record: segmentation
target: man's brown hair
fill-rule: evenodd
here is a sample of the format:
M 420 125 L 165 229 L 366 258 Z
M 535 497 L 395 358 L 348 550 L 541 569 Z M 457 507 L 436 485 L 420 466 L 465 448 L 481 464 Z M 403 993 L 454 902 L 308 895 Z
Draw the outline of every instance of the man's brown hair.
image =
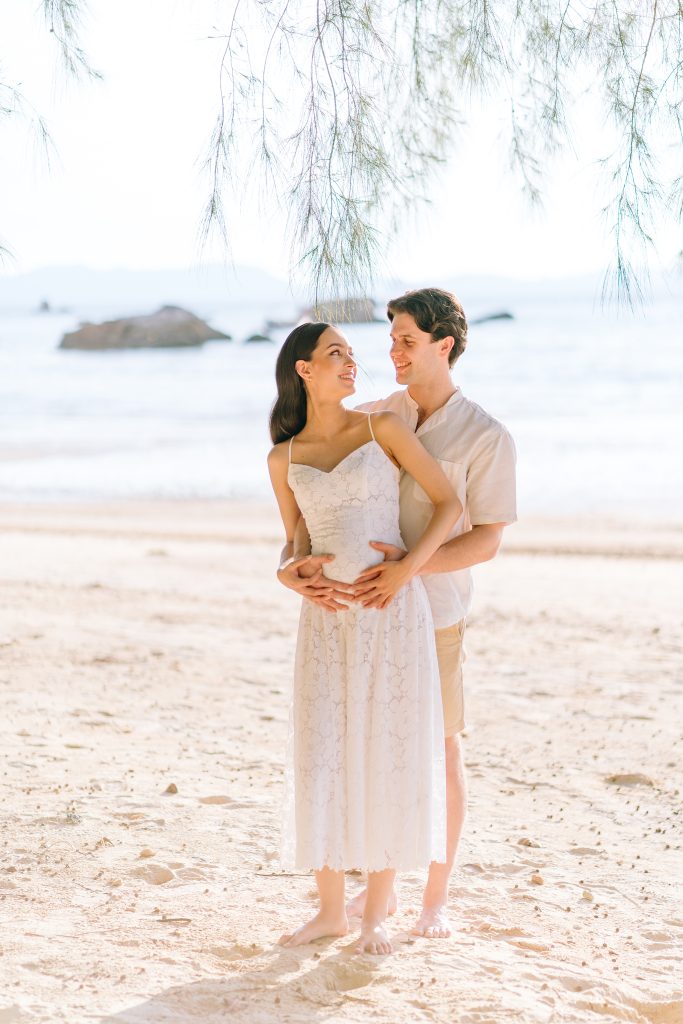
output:
M 449 367 L 452 367 L 467 345 L 467 322 L 461 304 L 454 294 L 438 288 L 425 288 L 409 291 L 400 297 L 389 301 L 386 314 L 391 322 L 397 313 L 406 313 L 413 317 L 418 328 L 425 333 L 429 333 L 435 342 L 450 336 L 454 337 L 454 344 L 448 356 Z

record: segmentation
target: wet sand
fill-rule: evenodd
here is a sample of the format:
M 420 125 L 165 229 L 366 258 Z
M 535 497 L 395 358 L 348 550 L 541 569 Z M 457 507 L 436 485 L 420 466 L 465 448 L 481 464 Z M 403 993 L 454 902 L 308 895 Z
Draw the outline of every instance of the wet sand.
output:
M 681 836 L 683 529 L 550 521 L 513 526 L 500 557 L 476 570 L 478 594 L 467 637 L 465 749 L 472 803 L 450 891 L 455 937 L 438 942 L 410 937 L 423 883 L 419 873 L 401 878 L 399 911 L 389 928 L 397 951 L 387 958 L 356 957 L 352 952 L 354 935 L 290 951 L 275 946 L 276 937 L 313 913 L 313 876 L 282 874 L 277 859 L 281 773 L 298 600 L 273 580 L 281 542 L 278 521 L 270 506 L 218 503 L 0 507 L 0 678 L 3 712 L 2 774 L 0 1024 L 110 1021 L 140 1024 L 413 1021 L 450 1024 L 682 1022 L 683 840 Z M 351 894 L 362 881 L 349 875 Z

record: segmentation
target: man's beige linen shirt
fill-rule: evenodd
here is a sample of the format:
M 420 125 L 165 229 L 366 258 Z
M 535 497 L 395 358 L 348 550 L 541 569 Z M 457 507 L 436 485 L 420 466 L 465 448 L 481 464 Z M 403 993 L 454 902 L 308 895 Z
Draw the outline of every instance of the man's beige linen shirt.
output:
M 459 387 L 445 405 L 423 422 L 417 430 L 418 406 L 406 390 L 397 391 L 384 399 L 358 406 L 358 410 L 369 412 L 391 411 L 411 426 L 428 452 L 437 459 L 450 481 L 463 505 L 463 513 L 449 535 L 448 540 L 467 531 L 473 526 L 498 523 L 511 523 L 516 520 L 515 449 L 513 440 L 503 425 L 462 394 Z M 429 597 L 435 629 L 445 628 L 463 619 L 471 608 L 473 593 L 472 575 L 468 568 L 454 572 L 426 575 L 422 577 Z M 423 489 L 406 473 L 402 473 L 400 484 L 400 531 L 407 548 L 411 548 L 424 531 L 432 513 L 432 505 Z

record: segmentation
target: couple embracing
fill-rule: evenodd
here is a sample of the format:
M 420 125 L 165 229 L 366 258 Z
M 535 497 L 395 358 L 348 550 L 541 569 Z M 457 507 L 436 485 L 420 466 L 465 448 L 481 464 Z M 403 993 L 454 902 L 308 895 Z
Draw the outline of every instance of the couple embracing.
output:
M 356 365 L 349 343 L 334 325 L 308 323 L 293 329 L 281 349 L 276 365 L 277 397 L 271 414 L 269 470 L 287 536 L 278 573 L 280 582 L 303 596 L 297 645 L 286 781 L 282 861 L 287 868 L 314 870 L 321 904 L 318 914 L 280 942 L 292 946 L 348 932 L 350 915 L 362 916 L 357 952 L 388 953 L 392 948 L 384 923 L 396 906 L 395 873 L 428 867 L 422 912 L 413 932 L 433 939 L 451 935 L 447 912 L 448 884 L 466 811 L 466 786 L 460 736 L 464 723 L 462 680 L 463 636 L 472 598 L 470 567 L 497 554 L 505 525 L 515 520 L 515 450 L 506 428 L 460 393 L 449 372 L 467 345 L 467 324 L 460 302 L 449 292 L 430 288 L 409 292 L 388 304 L 392 360 L 401 389 L 387 398 L 352 410 L 342 404 L 355 390 Z M 367 871 L 367 889 L 346 905 L 345 870 Z

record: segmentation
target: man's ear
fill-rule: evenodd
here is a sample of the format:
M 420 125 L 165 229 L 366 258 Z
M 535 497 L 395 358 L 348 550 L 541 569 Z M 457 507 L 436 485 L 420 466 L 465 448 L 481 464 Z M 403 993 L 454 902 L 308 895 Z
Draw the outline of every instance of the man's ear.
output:
M 439 341 L 440 350 L 447 358 L 455 344 L 455 340 L 453 336 L 448 336 Z

